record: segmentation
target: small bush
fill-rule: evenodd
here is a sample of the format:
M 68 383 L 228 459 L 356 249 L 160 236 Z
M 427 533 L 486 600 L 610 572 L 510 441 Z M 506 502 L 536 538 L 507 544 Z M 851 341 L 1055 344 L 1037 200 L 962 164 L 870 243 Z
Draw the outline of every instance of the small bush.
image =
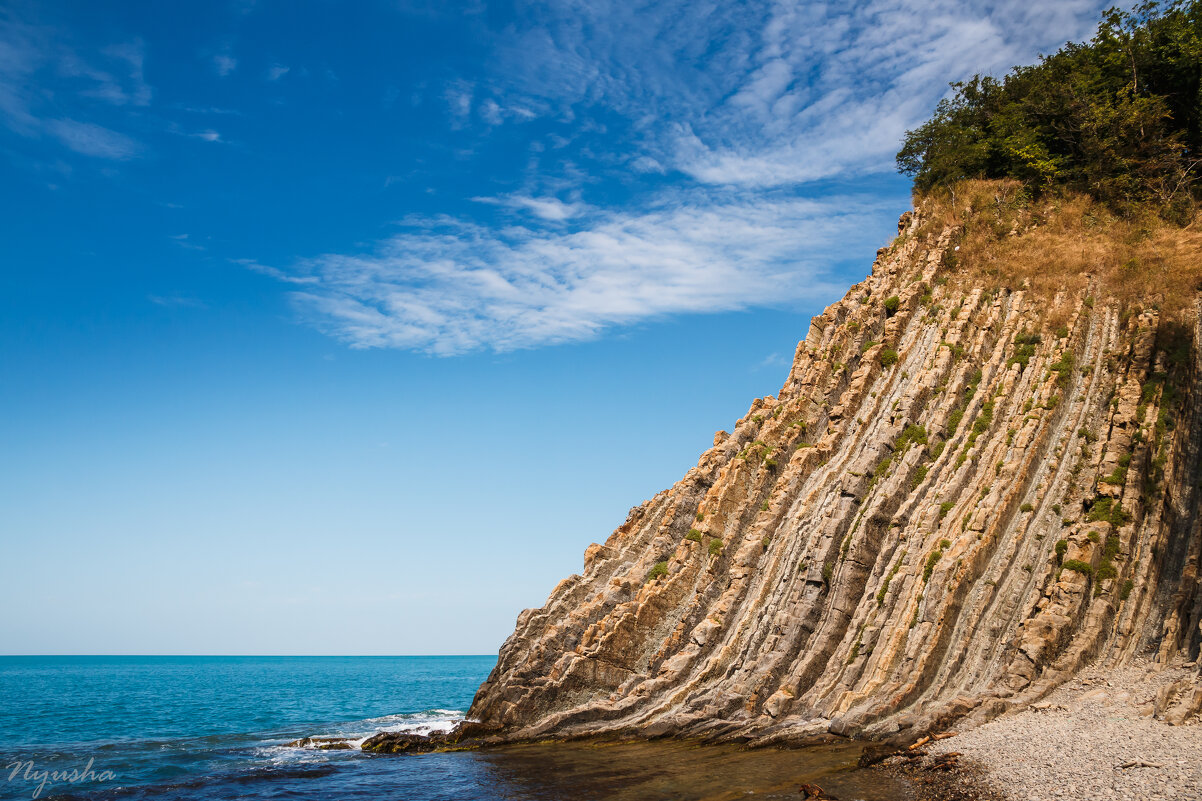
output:
M 720 554 L 724 545 L 720 539 L 715 538 L 709 542 L 708 551 L 711 556 L 715 556 Z
M 1059 539 L 1055 545 L 1055 551 L 1058 562 L 1063 560 L 1068 548 L 1068 542 L 1064 539 Z
M 656 563 L 647 574 L 646 581 L 652 581 L 662 576 L 666 576 L 668 572 L 668 563 L 665 561 L 661 561 Z
M 1090 522 L 1099 521 L 1108 522 L 1117 528 L 1131 521 L 1131 516 L 1118 504 L 1111 498 L 1096 498 L 1086 518 Z
M 1028 513 L 1032 512 L 1034 508 L 1032 504 L 1028 503 L 1023 503 L 1020 507 L 1020 511 L 1023 513 Z
M 883 302 L 886 315 L 891 317 L 898 311 L 900 304 L 900 298 L 895 295 L 887 298 Z
M 693 528 L 687 533 L 685 539 L 689 541 L 701 542 L 702 537 L 702 533 L 700 530 Z
M 897 351 L 889 348 L 885 348 L 880 351 L 879 358 L 881 367 L 888 368 L 896 364 L 899 358 Z
M 1096 543 L 1100 542 L 1100 536 L 1097 531 L 1088 531 L 1087 537 L 1091 542 Z
M 765 500 L 760 506 L 760 511 L 767 511 L 770 506 L 769 501 Z
M 1057 362 L 1051 365 L 1050 369 L 1057 373 L 1057 383 L 1062 387 L 1067 386 L 1071 376 L 1074 363 L 1074 354 L 1070 351 L 1065 351 Z
M 1129 579 L 1124 582 L 1119 595 L 1121 601 L 1127 600 L 1134 586 L 1134 580 Z
M 833 576 L 833 565 L 829 563 L 823 565 L 822 575 L 824 582 L 828 584 L 830 583 Z
M 1070 570 L 1089 576 L 1093 575 L 1093 569 L 1088 563 L 1075 559 L 1073 560 L 1067 560 L 1063 565 L 1064 569 Z
M 705 514 L 701 512 L 697 512 L 697 513 L 695 517 L 696 521 L 700 522 L 704 520 L 705 516 Z
M 925 585 L 928 582 L 938 561 L 943 557 L 943 550 L 940 548 L 930 553 L 925 563 L 922 580 Z
M 939 504 L 939 519 L 943 519 L 954 506 L 954 502 L 946 501 Z

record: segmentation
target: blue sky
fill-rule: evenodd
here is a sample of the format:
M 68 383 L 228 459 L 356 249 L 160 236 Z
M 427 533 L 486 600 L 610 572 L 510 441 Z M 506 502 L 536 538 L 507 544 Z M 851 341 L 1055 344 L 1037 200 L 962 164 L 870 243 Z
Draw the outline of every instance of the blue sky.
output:
M 903 132 L 925 118 L 952 80 L 1005 69 L 1090 34 L 1103 3 L 912 2 L 811 3 L 637 2 L 17 2 L 0 6 L 0 539 L 0 650 L 10 653 L 493 653 L 523 607 L 540 605 L 557 580 L 580 568 L 583 549 L 623 522 L 627 509 L 675 481 L 755 397 L 776 392 L 809 318 L 864 275 L 910 198 L 891 161 Z

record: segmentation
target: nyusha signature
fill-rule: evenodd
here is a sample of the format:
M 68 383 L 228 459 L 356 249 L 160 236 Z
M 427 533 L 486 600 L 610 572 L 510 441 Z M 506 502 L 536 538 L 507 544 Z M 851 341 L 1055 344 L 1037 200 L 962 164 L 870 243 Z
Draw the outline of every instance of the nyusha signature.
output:
M 48 785 L 61 782 L 75 784 L 90 781 L 102 782 L 114 779 L 116 775 L 111 771 L 105 770 L 98 773 L 93 769 L 94 759 L 90 758 L 82 771 L 78 769 L 49 771 L 45 770 L 38 770 L 32 760 L 9 763 L 6 767 L 11 769 L 7 778 L 7 782 L 22 780 L 37 784 L 32 793 L 32 798 L 37 800 Z

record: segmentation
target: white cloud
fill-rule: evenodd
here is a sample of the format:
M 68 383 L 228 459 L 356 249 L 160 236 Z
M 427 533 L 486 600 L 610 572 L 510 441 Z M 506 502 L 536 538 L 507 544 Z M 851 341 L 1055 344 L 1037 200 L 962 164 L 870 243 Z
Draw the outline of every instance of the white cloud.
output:
M 588 209 L 585 205 L 577 202 L 571 203 L 566 203 L 554 197 L 537 197 L 516 194 L 497 198 L 476 197 L 473 201 L 489 204 L 501 205 L 520 210 L 531 214 L 539 219 L 550 222 L 563 222 L 579 216 Z
M 359 255 L 329 254 L 305 261 L 287 273 L 258 265 L 254 268 L 310 284 L 293 295 L 302 313 L 323 330 L 357 348 L 396 347 L 449 355 L 482 349 L 504 351 L 593 338 L 609 328 L 676 314 L 727 311 L 767 304 L 784 304 L 832 290 L 823 277 L 823 266 L 883 208 L 876 202 L 844 197 L 822 202 L 803 199 L 732 197 L 723 201 L 698 204 L 686 201 L 641 214 L 603 214 L 575 231 L 555 232 L 519 226 L 497 229 L 445 218 L 411 220 L 406 231 L 381 243 L 373 252 Z
M 269 67 L 266 74 L 266 80 L 275 82 L 279 80 L 290 72 L 290 67 L 277 63 Z
M 635 169 L 657 164 L 682 171 L 701 183 L 773 186 L 892 170 L 892 158 L 905 131 L 925 119 L 950 82 L 980 72 L 997 73 L 1091 34 L 1105 2 L 1074 0 L 1052 3 L 998 3 L 987 0 L 880 0 L 827 4 L 788 0 L 747 6 L 731 3 L 664 0 L 655 3 L 583 2 L 537 4 L 500 49 L 506 80 L 522 94 L 565 110 L 605 107 L 630 119 L 640 136 Z
M 496 43 L 492 74 L 447 82 L 443 94 L 453 129 L 465 129 L 474 119 L 492 127 L 533 114 L 556 126 L 531 144 L 523 191 L 479 200 L 530 214 L 521 224 L 498 227 L 445 218 L 408 220 L 408 229 L 365 253 L 321 255 L 284 270 L 253 264 L 254 269 L 304 286 L 293 295 L 307 320 L 354 347 L 396 347 L 446 355 L 482 349 L 500 351 L 588 339 L 609 329 L 675 314 L 716 312 L 833 296 L 837 287 L 823 283 L 823 266 L 838 261 L 886 207 L 864 199 L 805 200 L 795 196 L 810 182 L 893 172 L 893 156 L 905 131 L 924 120 L 952 81 L 980 72 L 1000 72 L 1091 33 L 1104 3 L 1093 0 L 1022 4 L 975 0 L 874 0 L 825 5 L 788 0 L 747 5 L 707 0 L 559 0 L 521 5 L 518 19 Z M 649 190 L 622 194 L 624 211 L 607 211 L 581 201 L 586 189 L 613 177 Z

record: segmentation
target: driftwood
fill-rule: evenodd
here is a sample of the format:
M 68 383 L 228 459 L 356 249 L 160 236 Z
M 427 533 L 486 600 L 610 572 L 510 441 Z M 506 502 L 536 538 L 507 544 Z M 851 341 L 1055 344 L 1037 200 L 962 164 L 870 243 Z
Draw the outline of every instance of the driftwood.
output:
M 1163 765 L 1147 762 L 1140 760 L 1135 760 L 1116 766 L 1119 770 L 1131 768 L 1161 768 Z

